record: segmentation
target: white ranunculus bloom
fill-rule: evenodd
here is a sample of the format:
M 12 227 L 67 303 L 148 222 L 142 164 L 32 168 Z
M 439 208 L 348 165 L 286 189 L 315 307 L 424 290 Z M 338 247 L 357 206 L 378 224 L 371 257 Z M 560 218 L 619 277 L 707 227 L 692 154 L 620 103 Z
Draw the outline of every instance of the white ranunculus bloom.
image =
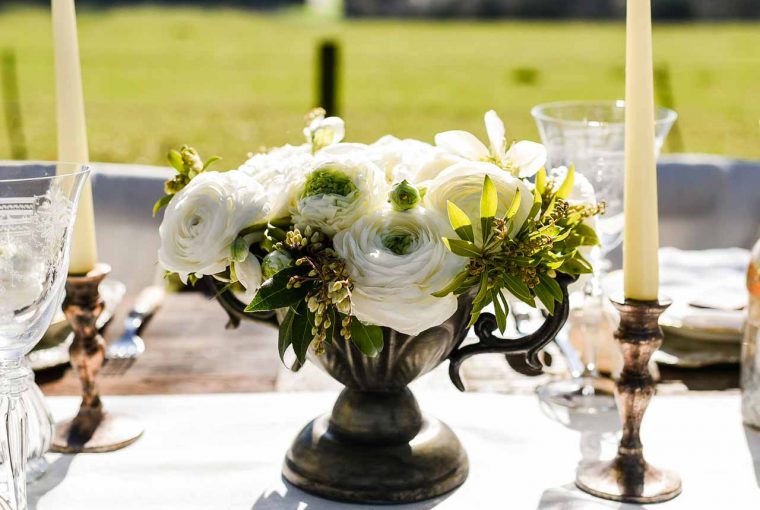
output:
M 350 151 L 344 154 L 319 153 L 313 170 L 307 174 L 297 189 L 295 206 L 291 209 L 294 223 L 298 226 L 311 226 L 330 236 L 353 225 L 359 218 L 380 208 L 386 203 L 388 188 L 381 170 L 371 161 L 357 151 Z
M 368 157 L 384 170 L 387 182 L 392 184 L 406 180 L 411 183 L 416 183 L 433 178 L 444 169 L 463 160 L 460 157 L 433 146 L 427 143 L 412 139 L 399 139 L 391 135 L 386 135 L 368 147 Z
M 545 147 L 541 144 L 528 141 L 518 141 L 507 148 L 506 130 L 502 121 L 493 109 L 485 114 L 485 123 L 490 147 L 488 147 L 472 134 L 465 131 L 449 131 L 437 134 L 435 138 L 436 146 L 471 161 L 490 161 L 521 178 L 527 178 L 536 174 L 545 164 L 547 155 Z
M 185 283 L 189 274 L 210 275 L 223 271 L 230 265 L 232 244 L 242 230 L 250 226 L 266 222 L 270 214 L 270 209 L 264 189 L 256 180 L 240 171 L 233 170 L 226 172 L 203 172 L 172 198 L 167 207 L 159 230 L 161 243 L 158 255 L 159 261 L 164 268 L 178 274 Z
M 257 257 L 250 252 L 243 262 L 234 262 L 234 270 L 239 282 L 245 289 L 244 299 L 246 303 L 250 303 L 254 297 L 263 280 L 262 270 L 261 265 Z
M 434 212 L 418 208 L 402 212 L 386 208 L 362 217 L 349 229 L 338 233 L 334 239 L 335 250 L 346 261 L 354 287 L 352 293 L 353 315 L 363 322 L 392 328 L 405 334 L 416 335 L 447 320 L 457 309 L 457 298 L 452 294 L 442 298 L 431 296 L 451 282 L 458 272 L 464 268 L 467 260 L 450 252 L 442 242 L 441 236 L 445 229 L 445 220 Z
M 286 217 L 290 214 L 289 210 L 295 201 L 295 190 L 303 181 L 305 175 L 312 167 L 314 158 L 308 143 L 297 146 L 287 145 L 275 148 L 266 153 L 256 154 L 244 163 L 239 170 L 256 179 L 265 189 L 270 200 L 271 210 L 271 217 L 274 219 Z
M 498 194 L 498 203 L 497 216 L 503 216 L 511 205 L 518 188 L 521 195 L 520 207 L 514 217 L 515 227 L 512 231 L 512 236 L 516 235 L 527 218 L 533 203 L 532 189 L 522 180 L 490 163 L 480 162 L 466 162 L 454 165 L 446 169 L 434 179 L 421 184 L 428 189 L 423 201 L 423 206 L 447 218 L 448 210 L 447 202 L 451 201 L 466 213 L 472 222 L 476 240 L 480 242 L 480 202 L 485 176 L 488 175 L 492 180 Z

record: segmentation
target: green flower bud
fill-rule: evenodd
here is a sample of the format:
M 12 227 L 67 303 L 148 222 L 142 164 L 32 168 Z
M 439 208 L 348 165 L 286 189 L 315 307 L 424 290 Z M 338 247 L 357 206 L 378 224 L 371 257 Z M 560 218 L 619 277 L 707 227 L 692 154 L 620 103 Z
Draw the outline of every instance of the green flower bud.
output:
M 390 192 L 389 197 L 389 201 L 395 210 L 400 211 L 405 211 L 416 207 L 419 203 L 421 198 L 420 193 L 417 188 L 409 183 L 405 179 L 403 181 L 395 185 Z
M 235 262 L 242 262 L 246 259 L 249 254 L 249 246 L 245 239 L 241 237 L 237 237 L 233 243 L 231 249 L 231 260 Z
M 183 165 L 186 170 L 188 175 L 192 178 L 203 170 L 203 163 L 197 151 L 193 148 L 184 144 L 180 150 L 180 154 L 182 159 Z
M 270 278 L 283 269 L 287 268 L 293 264 L 293 258 L 288 254 L 278 251 L 273 251 L 264 257 L 261 265 L 262 267 L 262 272 L 265 278 Z

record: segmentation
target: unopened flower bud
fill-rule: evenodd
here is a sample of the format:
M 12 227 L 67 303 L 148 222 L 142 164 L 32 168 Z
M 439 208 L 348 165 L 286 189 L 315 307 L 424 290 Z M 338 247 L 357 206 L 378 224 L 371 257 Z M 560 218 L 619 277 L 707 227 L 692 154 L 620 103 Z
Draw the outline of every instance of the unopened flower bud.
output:
M 389 201 L 395 210 L 400 211 L 405 211 L 416 207 L 420 201 L 420 194 L 417 188 L 409 183 L 405 179 L 403 181 L 395 185 L 390 192 L 389 197 Z
M 280 271 L 292 265 L 293 264 L 293 260 L 291 256 L 280 251 L 272 251 L 265 256 L 262 261 L 262 272 L 265 278 L 270 278 Z

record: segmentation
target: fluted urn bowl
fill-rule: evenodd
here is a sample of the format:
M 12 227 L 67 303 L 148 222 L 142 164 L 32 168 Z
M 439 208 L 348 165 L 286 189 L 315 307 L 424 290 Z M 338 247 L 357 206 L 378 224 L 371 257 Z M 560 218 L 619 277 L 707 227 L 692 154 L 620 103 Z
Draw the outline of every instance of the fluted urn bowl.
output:
M 466 337 L 472 298 L 460 298 L 458 311 L 445 322 L 414 336 L 403 334 L 389 328 L 383 328 L 384 348 L 375 358 L 365 357 L 352 343 L 338 338 L 320 356 L 310 352 L 309 359 L 345 386 L 331 412 L 313 420 L 298 435 L 286 456 L 283 473 L 287 480 L 302 489 L 332 499 L 377 503 L 410 502 L 432 498 L 453 490 L 465 481 L 468 471 L 468 458 L 459 440 L 447 425 L 422 413 L 414 396 L 407 386 L 412 381 L 435 368 L 448 357 Z

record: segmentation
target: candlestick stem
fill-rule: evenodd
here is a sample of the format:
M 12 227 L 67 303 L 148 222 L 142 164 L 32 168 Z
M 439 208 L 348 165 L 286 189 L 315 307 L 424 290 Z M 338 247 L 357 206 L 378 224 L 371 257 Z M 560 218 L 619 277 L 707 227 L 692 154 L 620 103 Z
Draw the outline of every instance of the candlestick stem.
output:
M 110 267 L 104 264 L 97 264 L 93 270 L 83 276 L 69 276 L 66 285 L 66 297 L 63 303 L 64 312 L 74 333 L 74 338 L 69 350 L 72 367 L 77 371 L 82 387 L 82 400 L 79 411 L 74 418 L 57 424 L 56 431 L 51 450 L 64 453 L 89 452 L 105 452 L 120 449 L 136 441 L 143 434 L 143 428 L 137 421 L 129 417 L 106 412 L 101 401 L 97 378 L 105 358 L 105 342 L 96 325 L 97 318 L 103 310 L 104 304 L 98 289 L 100 282 L 106 278 L 110 271 Z
M 663 336 L 657 319 L 671 303 L 660 301 L 639 301 L 627 299 L 612 301 L 620 313 L 620 324 L 615 336 L 621 346 L 624 357 L 624 366 L 616 387 L 615 395 L 623 427 L 617 455 L 611 462 L 594 462 L 581 465 L 578 470 L 576 484 L 582 490 L 598 497 L 616 501 L 644 504 L 668 501 L 681 493 L 681 480 L 675 473 L 659 469 L 645 462 L 640 435 L 640 429 L 644 414 L 655 391 L 655 385 L 648 367 L 652 355 L 662 344 Z

